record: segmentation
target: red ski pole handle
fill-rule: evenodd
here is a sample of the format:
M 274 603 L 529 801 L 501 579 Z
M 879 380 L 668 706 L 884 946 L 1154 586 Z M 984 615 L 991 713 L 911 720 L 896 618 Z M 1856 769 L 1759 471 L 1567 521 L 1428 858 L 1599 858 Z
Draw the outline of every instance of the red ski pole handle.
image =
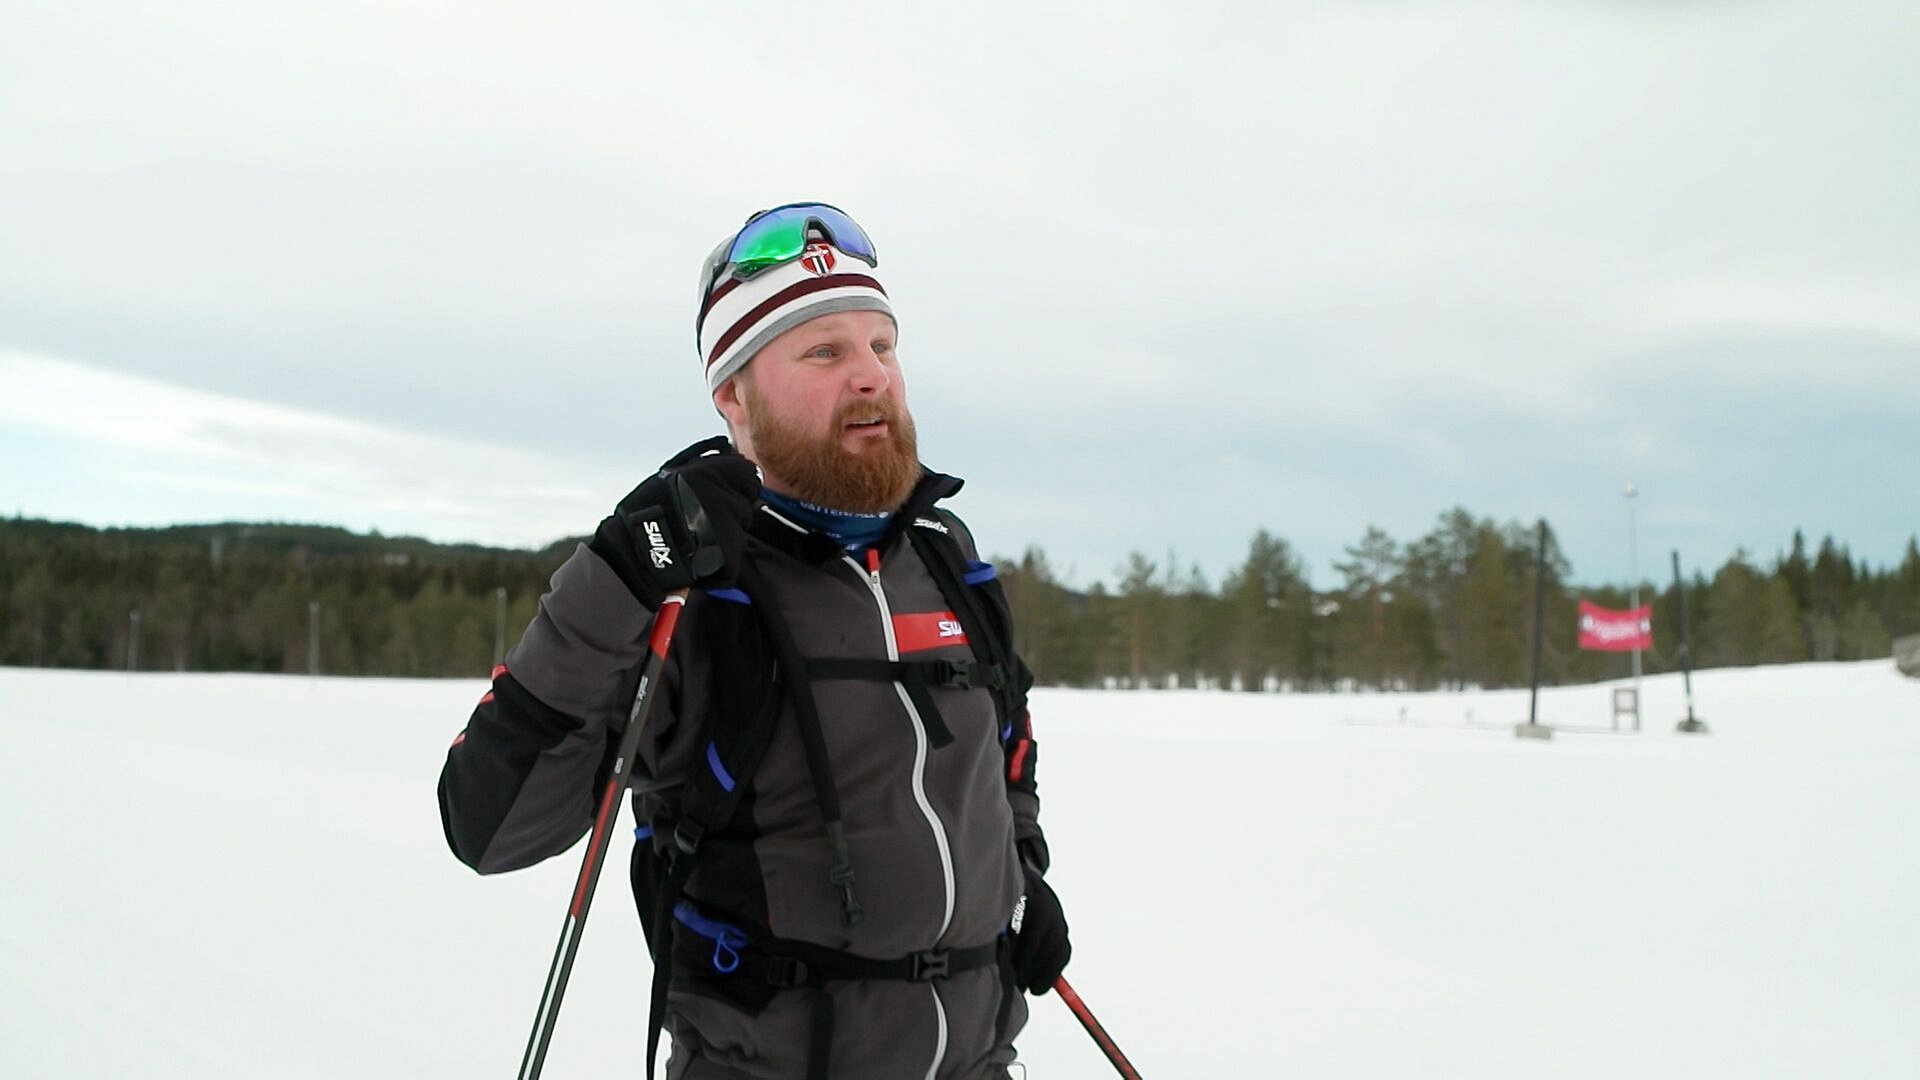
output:
M 1061 976 L 1054 981 L 1053 988 L 1061 999 L 1071 1010 L 1120 1075 L 1128 1080 L 1141 1080 L 1141 1076 L 1068 982 Z

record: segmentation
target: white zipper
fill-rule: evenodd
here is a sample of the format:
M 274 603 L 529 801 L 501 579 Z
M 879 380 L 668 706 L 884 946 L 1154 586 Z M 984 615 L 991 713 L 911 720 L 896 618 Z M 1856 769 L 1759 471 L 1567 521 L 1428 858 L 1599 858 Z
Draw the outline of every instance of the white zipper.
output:
M 929 749 L 924 723 L 903 685 L 896 679 L 893 685 L 912 723 L 916 744 L 912 789 L 915 799 L 934 836 L 942 865 L 945 890 L 945 910 L 936 941 L 945 936 L 952 919 L 956 895 L 955 875 L 949 843 L 944 827 L 926 796 L 924 778 Z M 867 583 L 879 609 L 889 661 L 899 661 L 899 653 L 890 611 L 877 571 L 867 571 L 848 555 L 843 559 L 858 572 Z
M 943 1061 L 948 1039 L 947 1021 L 942 1002 L 937 991 L 937 983 L 929 983 L 928 988 L 934 1002 L 937 1024 L 937 1039 L 935 1056 L 926 1074 L 925 1080 L 936 1080 L 938 1070 Z
M 945 890 L 945 909 L 941 926 L 935 941 L 944 937 L 950 925 L 955 905 L 955 875 L 947 834 L 925 793 L 924 777 L 929 745 L 924 724 L 904 686 L 896 679 L 893 685 L 907 713 L 916 741 L 912 789 L 915 800 L 933 834 L 942 865 Z M 867 583 L 879 609 L 889 661 L 899 661 L 899 652 L 891 616 L 878 571 L 864 568 L 850 556 L 843 556 L 844 561 L 854 568 Z M 944 1057 L 948 1036 L 946 1015 L 936 988 L 930 984 L 929 989 L 935 1009 L 937 1028 L 935 1053 L 926 1075 L 927 1080 L 934 1080 Z

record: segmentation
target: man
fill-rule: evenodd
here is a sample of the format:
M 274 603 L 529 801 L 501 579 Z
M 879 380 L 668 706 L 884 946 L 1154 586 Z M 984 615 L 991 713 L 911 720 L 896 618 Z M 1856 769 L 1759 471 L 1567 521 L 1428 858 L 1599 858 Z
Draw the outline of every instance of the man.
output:
M 453 852 L 481 874 L 512 870 L 565 851 L 587 830 L 634 692 L 651 614 L 691 580 L 639 757 L 633 878 L 674 1045 L 666 1075 L 675 1080 L 1004 1079 L 1027 1012 L 1019 990 L 1045 994 L 1070 958 L 1066 921 L 1049 886 L 1025 699 L 1032 677 L 1014 655 L 1003 594 L 959 519 L 935 505 L 961 482 L 921 467 L 895 343 L 897 330 L 870 239 L 845 213 L 824 204 L 794 204 L 758 214 L 710 255 L 701 274 L 697 337 L 711 397 L 733 437 L 694 445 L 633 491 L 555 574 L 537 615 L 450 752 L 439 784 L 443 820 Z

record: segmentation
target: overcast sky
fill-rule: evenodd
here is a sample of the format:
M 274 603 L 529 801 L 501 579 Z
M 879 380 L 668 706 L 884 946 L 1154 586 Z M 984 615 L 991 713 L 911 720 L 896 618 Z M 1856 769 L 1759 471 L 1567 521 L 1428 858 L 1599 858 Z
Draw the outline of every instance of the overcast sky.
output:
M 1797 527 L 1838 536 L 1873 563 L 1895 562 L 1920 515 L 1920 4 L 1637 2 L 1014 6 L 356 3 L 297 5 L 0 3 L 0 511 L 105 524 L 287 519 L 525 546 L 585 532 L 662 457 L 721 427 L 705 396 L 692 330 L 698 261 L 752 209 L 812 197 L 846 207 L 876 238 L 927 463 L 970 480 L 955 504 L 992 552 L 1039 544 L 1080 584 L 1107 577 L 1131 548 L 1198 562 L 1216 582 L 1262 526 L 1296 543 L 1326 586 L 1332 561 L 1372 523 L 1408 540 L 1454 504 L 1502 519 L 1550 519 L 1583 582 L 1625 580 L 1629 547 L 1622 483 L 1638 482 L 1642 572 L 1661 578 L 1668 547 L 1712 567 L 1741 546 L 1769 560 Z

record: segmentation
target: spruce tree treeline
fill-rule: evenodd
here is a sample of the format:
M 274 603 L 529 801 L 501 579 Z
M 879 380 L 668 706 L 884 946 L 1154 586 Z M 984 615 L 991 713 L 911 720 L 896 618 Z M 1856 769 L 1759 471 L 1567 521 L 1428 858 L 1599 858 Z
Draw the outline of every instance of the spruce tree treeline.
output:
M 133 636 L 132 611 L 141 612 L 135 667 L 146 671 L 306 672 L 310 654 L 310 603 L 319 602 L 319 670 L 333 675 L 484 676 L 494 656 L 497 616 L 496 589 L 508 589 L 507 642 L 510 646 L 530 619 L 553 571 L 574 548 L 569 540 L 535 553 L 357 534 L 336 527 L 234 524 L 99 530 L 83 526 L 18 519 L 0 522 L 0 665 L 125 669 Z
M 1443 513 L 1428 534 L 1404 543 L 1370 527 L 1335 566 L 1340 581 L 1318 590 L 1289 543 L 1262 530 L 1253 537 L 1244 561 L 1212 589 L 1197 568 L 1135 552 L 1118 570 L 1116 587 L 1073 591 L 1063 585 L 1038 548 L 999 565 L 1015 613 L 1017 640 L 1042 683 L 1078 686 L 1213 686 L 1244 689 L 1424 689 L 1526 685 L 1528 674 L 1536 533 L 1532 526 L 1479 519 L 1459 507 Z M 1686 583 L 1699 667 L 1888 657 L 1892 638 L 1920 632 L 1920 549 L 1911 538 L 1897 568 L 1875 571 L 1828 537 L 1812 557 L 1798 531 L 1789 551 L 1764 568 L 1740 550 L 1710 577 L 1698 573 Z M 1618 610 L 1629 606 L 1629 590 L 1616 586 L 1574 587 L 1567 559 L 1549 530 L 1542 681 L 1561 684 L 1619 678 L 1630 672 L 1628 655 L 1577 649 L 1577 607 L 1581 597 Z M 1654 603 L 1655 649 L 1642 655 L 1646 672 L 1677 669 L 1679 628 L 1675 589 L 1642 581 L 1641 601 Z
M 309 656 L 309 603 L 319 602 L 319 668 L 328 674 L 473 677 L 487 672 L 495 649 L 497 588 L 507 589 L 506 643 L 515 642 L 574 539 L 535 552 L 437 543 L 315 526 L 235 524 L 105 530 L 36 520 L 0 520 L 0 665 L 121 669 L 127 666 L 136 609 L 141 615 L 135 665 L 142 670 L 305 672 Z M 1013 604 L 1021 649 L 1043 684 L 1081 686 L 1204 686 L 1303 690 L 1524 685 L 1527 675 L 1535 534 L 1529 525 L 1495 523 L 1454 508 L 1425 535 L 1404 543 L 1370 527 L 1334 566 L 1340 580 L 1318 589 L 1289 543 L 1262 530 L 1252 538 L 1245 559 L 1215 587 L 1175 555 L 1133 554 L 1115 573 L 1116 584 L 1075 591 L 1062 583 L 1039 548 L 996 562 Z M 1911 539 L 1898 566 L 1875 571 L 1828 537 L 1813 554 L 1797 532 L 1788 551 L 1763 568 L 1744 552 L 1687 583 L 1698 664 L 1714 666 L 1887 656 L 1893 637 L 1920 632 L 1920 550 Z M 1577 599 L 1624 609 L 1626 589 L 1569 585 L 1571 569 L 1550 533 L 1544 680 L 1568 684 L 1623 676 L 1627 656 L 1575 648 Z M 1676 662 L 1677 610 L 1673 589 L 1643 583 L 1642 600 L 1655 603 L 1655 649 L 1645 655 L 1646 671 L 1666 671 Z

